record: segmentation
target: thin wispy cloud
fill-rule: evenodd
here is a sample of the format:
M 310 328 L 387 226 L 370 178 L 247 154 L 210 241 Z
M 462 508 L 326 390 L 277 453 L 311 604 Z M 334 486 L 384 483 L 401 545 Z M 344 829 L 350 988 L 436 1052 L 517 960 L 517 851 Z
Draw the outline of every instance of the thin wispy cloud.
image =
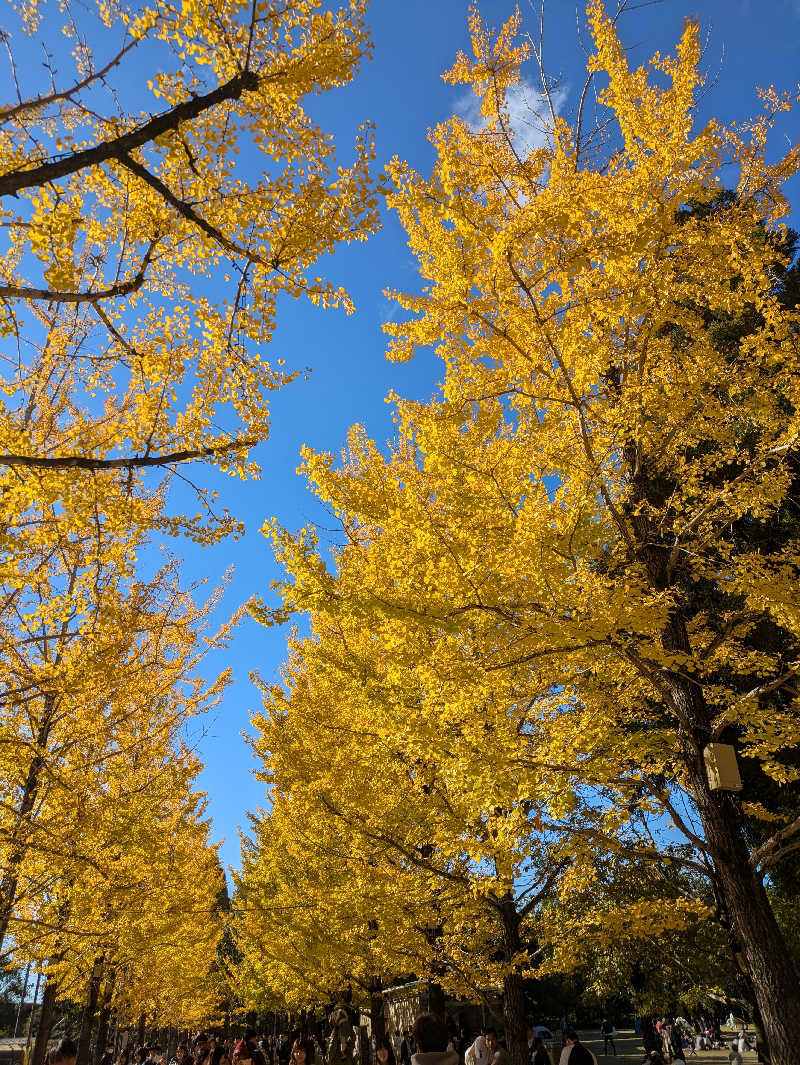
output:
M 517 85 L 511 86 L 506 95 L 506 106 L 515 149 L 520 156 L 524 157 L 547 144 L 550 135 L 552 122 L 549 104 L 543 92 L 533 83 L 524 80 Z M 469 92 L 456 103 L 456 113 L 476 132 L 487 127 L 486 120 L 480 111 L 480 101 L 473 92 Z M 557 115 L 561 113 L 566 104 L 569 95 L 567 86 L 556 86 L 550 93 L 553 109 Z

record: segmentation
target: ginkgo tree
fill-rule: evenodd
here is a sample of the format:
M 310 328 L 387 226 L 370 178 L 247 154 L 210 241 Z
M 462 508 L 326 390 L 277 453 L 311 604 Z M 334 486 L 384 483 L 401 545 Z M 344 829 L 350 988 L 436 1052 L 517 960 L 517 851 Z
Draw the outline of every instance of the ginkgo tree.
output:
M 6 669 L 0 721 L 4 788 L 0 845 L 0 933 L 17 953 L 44 959 L 55 974 L 59 957 L 72 958 L 63 935 L 69 903 L 53 887 L 84 881 L 101 845 L 86 829 L 80 803 L 92 808 L 108 788 L 121 729 L 131 729 L 132 756 L 145 757 L 147 727 L 174 739 L 190 716 L 211 704 L 224 679 L 206 686 L 192 676 L 209 646 L 201 630 L 207 614 L 175 581 L 173 564 L 153 578 L 136 567 L 162 536 L 183 533 L 204 543 L 241 528 L 200 480 L 194 485 L 200 507 L 166 507 L 177 464 L 203 459 L 235 477 L 258 475 L 250 450 L 268 436 L 268 395 L 293 376 L 265 357 L 280 297 L 290 296 L 351 309 L 346 292 L 314 272 L 314 263 L 342 241 L 361 240 L 377 226 L 370 130 L 357 131 L 353 163 L 340 166 L 333 141 L 303 109 L 306 98 L 349 82 L 369 48 L 360 0 L 337 7 L 310 0 L 239 2 L 40 4 L 8 4 L 1 33 L 10 59 L 0 114 L 0 393 L 0 534 L 3 552 L 0 652 Z M 26 57 L 31 47 L 44 55 L 48 84 Z M 206 999 L 184 984 L 181 1002 L 194 998 L 197 1021 Z M 180 755 L 174 752 L 174 789 L 181 787 Z M 135 994 L 125 982 L 131 1004 L 145 996 L 141 979 Z M 146 909 L 155 943 L 158 909 Z
M 204 801 L 193 787 L 200 763 L 163 724 L 165 708 L 154 703 L 150 723 L 142 719 L 119 728 L 114 751 L 109 750 L 101 783 L 92 754 L 83 750 L 86 786 L 72 800 L 62 799 L 59 810 L 68 830 L 64 852 L 48 853 L 38 849 L 29 855 L 25 868 L 30 877 L 39 869 L 40 891 L 19 901 L 15 914 L 14 954 L 32 961 L 47 978 L 35 1058 L 46 1045 L 54 999 L 75 1003 L 82 1015 L 78 1045 L 78 1063 L 86 1063 L 98 1009 L 106 1026 L 112 1012 L 118 1024 L 134 1024 L 143 1015 L 151 1026 L 205 1024 L 220 1012 L 222 986 L 217 974 L 217 948 L 224 926 L 217 904 L 224 877 L 214 849 L 209 842 L 209 824 L 203 817 Z M 147 737 L 133 735 L 151 725 Z
M 797 306 L 783 283 L 793 258 L 783 186 L 800 164 L 798 148 L 770 162 L 768 130 L 792 100 L 766 90 L 761 116 L 747 127 L 695 126 L 695 96 L 701 84 L 699 27 L 689 20 L 675 52 L 634 70 L 601 3 L 587 8 L 596 50 L 590 60 L 609 137 L 600 143 L 554 112 L 545 144 L 523 152 L 514 139 L 505 97 L 532 51 L 514 16 L 495 38 L 472 16 L 473 55 L 459 57 L 448 78 L 471 87 L 482 103 L 481 129 L 455 118 L 431 132 L 437 162 L 429 179 L 396 160 L 391 201 L 407 230 L 425 285 L 420 293 L 397 296 L 411 319 L 389 327 L 396 359 L 433 344 L 446 364 L 441 397 L 429 404 L 397 401 L 398 439 L 387 455 L 356 430 L 345 463 L 306 452 L 306 469 L 318 494 L 341 519 L 345 539 L 331 572 L 312 535 L 273 534 L 291 576 L 285 592 L 288 609 L 331 609 L 392 637 L 397 681 L 424 661 L 425 697 L 416 714 L 416 734 L 439 746 L 456 720 L 462 736 L 480 733 L 489 706 L 508 726 L 492 736 L 494 760 L 517 779 L 519 795 L 545 807 L 544 832 L 589 800 L 588 824 L 569 826 L 574 855 L 561 889 L 585 891 L 598 847 L 655 863 L 673 859 L 657 838 L 632 839 L 627 826 L 642 821 L 685 838 L 684 865 L 709 878 L 735 939 L 737 959 L 753 986 L 773 1063 L 791 1065 L 800 1008 L 797 974 L 764 886 L 771 868 L 799 845 L 800 822 L 718 786 L 712 765 L 721 745 L 779 785 L 795 778 L 790 752 L 797 742 L 798 538 L 792 499 L 798 452 Z M 769 625 L 783 633 L 779 655 L 763 637 Z M 722 173 L 739 175 L 733 195 L 723 196 Z
M 6 11 L 5 43 L 29 36 L 53 67 L 48 87 L 30 78 L 39 68 L 11 55 L 10 100 L 0 110 L 0 332 L 4 345 L 0 415 L 0 487 L 10 523 L 36 505 L 57 502 L 73 526 L 86 521 L 84 498 L 92 474 L 132 491 L 149 470 L 173 471 L 182 462 L 202 459 L 239 478 L 258 474 L 249 452 L 268 436 L 269 394 L 294 376 L 265 357 L 281 295 L 352 309 L 342 288 L 313 273 L 314 262 L 342 241 L 362 240 L 377 227 L 376 196 L 368 173 L 373 151 L 367 127 L 358 132 L 353 165 L 339 165 L 333 140 L 303 109 L 306 97 L 349 82 L 369 47 L 360 0 L 333 9 L 315 0 L 133 4 L 101 0 L 87 8 L 22 3 Z M 199 480 L 200 514 L 178 510 L 159 527 L 207 539 L 240 528 L 227 511 L 216 512 L 213 493 Z M 111 493 L 105 514 L 121 528 L 130 520 L 126 506 Z
M 258 774 L 269 784 L 270 810 L 254 820 L 253 839 L 245 843 L 245 863 L 237 884 L 237 937 L 244 959 L 238 980 L 250 1005 L 256 1005 L 259 987 L 289 1008 L 306 1007 L 349 985 L 367 991 L 412 972 L 457 995 L 481 998 L 493 1012 L 498 991 L 504 1000 L 498 1023 L 504 1023 L 513 1061 L 525 1059 L 526 1023 L 523 971 L 530 963 L 525 947 L 526 932 L 566 863 L 555 842 L 530 830 L 538 811 L 518 799 L 516 784 L 502 764 L 494 765 L 491 728 L 480 729 L 490 748 L 459 741 L 455 724 L 434 719 L 444 746 L 432 743 L 417 715 L 427 704 L 417 689 L 426 665 L 420 658 L 399 683 L 396 657 L 381 648 L 387 633 L 366 630 L 356 618 L 343 618 L 332 603 L 314 610 L 312 638 L 296 642 L 285 675 L 287 688 L 264 686 L 264 711 L 253 719 L 258 731 L 254 746 L 264 765 Z
M 103 792 L 116 760 L 125 752 L 146 762 L 144 751 L 152 733 L 172 742 L 191 719 L 214 705 L 230 676 L 225 670 L 210 684 L 196 676 L 209 650 L 224 647 L 231 625 L 208 633 L 209 615 L 218 603 L 218 595 L 197 606 L 191 592 L 179 588 L 174 563 L 164 566 L 147 582 L 106 566 L 114 551 L 106 552 L 101 532 L 95 540 L 65 538 L 30 569 L 27 589 L 13 581 L 3 585 L 5 611 L 0 616 L 0 651 L 5 673 L 1 734 L 4 802 L 0 819 L 0 945 L 13 929 L 19 904 L 41 892 L 39 852 L 45 859 L 43 875 L 47 883 L 53 863 L 69 878 L 70 856 L 85 826 L 76 806 L 84 796 Z
M 201 764 L 185 743 L 194 718 L 214 706 L 227 681 L 227 671 L 209 685 L 196 676 L 208 650 L 224 647 L 227 630 L 209 634 L 204 630 L 218 597 L 199 607 L 176 583 L 174 567 L 166 567 L 147 582 L 138 582 L 95 566 L 95 598 L 81 603 L 72 597 L 68 583 L 56 594 L 59 575 L 41 566 L 27 602 L 33 638 L 22 643 L 14 632 L 4 645 L 8 681 L 3 721 L 4 795 L 2 826 L 2 926 L 6 959 L 34 965 L 47 976 L 35 1059 L 42 1061 L 55 996 L 84 1008 L 78 1059 L 86 1062 L 95 1009 L 135 1018 L 143 1014 L 158 1022 L 204 1023 L 218 1012 L 220 985 L 213 972 L 223 922 L 216 905 L 223 878 L 194 783 Z M 64 619 L 52 630 L 30 605 L 45 601 Z M 82 552 L 62 546 L 74 569 Z
M 56 994 L 84 1008 L 79 1044 L 81 1064 L 86 1061 L 96 998 L 103 1014 L 134 1010 L 159 1019 L 203 1023 L 217 1012 L 221 991 L 211 969 L 222 921 L 214 909 L 222 875 L 192 785 L 200 766 L 184 744 L 198 716 L 214 707 L 230 676 L 226 669 L 207 683 L 200 675 L 209 652 L 225 648 L 233 622 L 211 630 L 209 618 L 219 605 L 219 592 L 198 601 L 202 588 L 181 588 L 174 559 L 153 557 L 159 568 L 145 580 L 134 573 L 135 554 L 148 546 L 146 536 L 129 528 L 125 537 L 107 523 L 90 495 L 93 531 L 65 529 L 56 508 L 41 507 L 39 523 L 49 529 L 23 567 L 11 563 L 0 578 L 0 658 L 5 669 L 0 722 L 3 798 L 0 818 L 0 935 L 5 959 L 35 966 L 47 976 L 35 1061 L 42 1062 Z M 141 513 L 159 513 L 158 495 L 138 499 Z M 108 976 L 103 993 L 91 972 L 102 963 Z M 177 949 L 191 933 L 192 950 Z

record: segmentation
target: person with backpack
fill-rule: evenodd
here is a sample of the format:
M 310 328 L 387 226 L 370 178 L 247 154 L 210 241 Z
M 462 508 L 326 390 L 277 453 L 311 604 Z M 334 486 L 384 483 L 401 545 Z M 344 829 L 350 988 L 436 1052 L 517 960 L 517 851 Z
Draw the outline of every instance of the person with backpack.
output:
M 563 1032 L 564 1044 L 559 1061 L 559 1065 L 598 1065 L 595 1055 L 580 1042 L 580 1037 L 574 1028 L 568 1026 Z
M 603 1037 L 604 1042 L 603 1051 L 604 1056 L 608 1054 L 608 1047 L 610 1043 L 612 1055 L 616 1056 L 616 1048 L 615 1043 L 616 1029 L 612 1021 L 608 1018 L 604 1017 L 601 1024 L 600 1032 Z

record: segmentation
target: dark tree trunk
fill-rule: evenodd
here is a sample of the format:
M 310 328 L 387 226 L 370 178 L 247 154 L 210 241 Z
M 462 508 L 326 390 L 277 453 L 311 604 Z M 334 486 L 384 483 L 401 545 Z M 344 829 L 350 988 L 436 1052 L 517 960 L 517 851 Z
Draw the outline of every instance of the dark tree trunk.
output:
M 797 1065 L 797 1033 L 800 1028 L 800 986 L 785 940 L 775 918 L 760 875 L 753 869 L 737 810 L 729 795 L 710 792 L 703 772 L 697 772 L 692 778 L 698 808 L 726 904 L 747 968 L 769 1048 L 772 1065 Z
M 673 721 L 680 737 L 682 755 L 725 906 L 743 954 L 763 1022 L 774 1065 L 797 1065 L 797 1033 L 800 1029 L 800 983 L 783 936 L 771 908 L 761 876 L 753 869 L 738 808 L 728 792 L 710 789 L 702 751 L 711 739 L 711 718 L 701 679 L 664 670 L 658 676 L 668 690 Z M 659 541 L 659 533 L 652 527 L 645 507 L 631 519 L 652 586 L 661 592 L 675 586 L 669 572 L 670 547 Z M 660 636 L 665 651 L 690 655 L 692 651 L 684 610 L 676 603 Z M 643 463 L 632 480 L 633 494 L 637 501 L 647 503 L 652 489 Z
M 112 1002 L 115 979 L 115 971 L 111 969 L 104 992 L 98 1022 L 94 1059 L 95 1065 L 99 1065 L 109 1042 L 109 1029 L 112 1013 L 111 1001 Z
M 99 993 L 100 975 L 90 977 L 86 1004 L 82 1013 L 77 1052 L 76 1065 L 88 1065 L 92 1032 L 97 1008 Z
M 446 998 L 444 990 L 441 984 L 435 981 L 429 981 L 428 988 L 429 1011 L 437 1016 L 444 1018 L 446 1015 Z
M 425 927 L 424 932 L 427 943 L 433 950 L 433 960 L 430 966 L 430 976 L 428 984 L 428 1007 L 430 1012 L 444 1019 L 446 1015 L 446 1001 L 444 991 L 437 978 L 441 977 L 444 970 L 441 960 L 437 960 L 436 943 L 441 938 L 443 931 L 441 924 L 435 925 L 431 924 Z
M 31 1065 L 44 1065 L 49 1037 L 52 1026 L 54 1008 L 56 1000 L 57 990 L 55 982 L 51 979 L 47 979 L 42 999 L 40 1017 L 33 1050 Z
M 507 1049 L 511 1065 L 527 1065 L 528 1058 L 526 1006 L 523 978 L 515 966 L 521 950 L 520 925 L 521 921 L 513 896 L 509 893 L 501 900 L 500 911 L 504 960 L 512 967 L 504 976 L 503 985 L 503 1019 Z
M 8 854 L 6 865 L 0 885 L 0 952 L 4 944 L 13 912 L 17 894 L 20 868 L 26 853 L 28 842 L 26 834 L 30 815 L 36 801 L 45 760 L 42 751 L 49 739 L 55 707 L 55 699 L 50 694 L 44 699 L 43 716 L 36 734 L 36 749 L 38 753 L 31 760 L 8 840 Z
M 372 1036 L 376 1049 L 380 1040 L 386 1036 L 386 1028 L 384 1012 L 384 1001 L 382 993 L 382 983 L 380 977 L 374 977 L 370 983 L 370 1023 Z
M 102 1006 L 98 1017 L 97 1030 L 93 1057 L 94 1065 L 99 1065 L 108 1045 L 109 1025 L 111 1011 L 109 1006 Z
M 145 1032 L 146 1018 L 145 1014 L 141 1014 L 139 1020 L 137 1028 L 136 1039 L 137 1046 L 144 1044 L 145 1038 Z

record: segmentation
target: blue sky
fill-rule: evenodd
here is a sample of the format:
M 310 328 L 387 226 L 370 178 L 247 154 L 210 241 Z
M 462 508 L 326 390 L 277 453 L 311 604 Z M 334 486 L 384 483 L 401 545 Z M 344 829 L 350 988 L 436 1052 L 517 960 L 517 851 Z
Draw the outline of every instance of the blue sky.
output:
M 352 317 L 289 300 L 280 307 L 272 357 L 284 357 L 290 367 L 312 366 L 312 373 L 272 397 L 273 437 L 257 452 L 264 471 L 261 482 L 218 481 L 221 503 L 246 522 L 247 534 L 240 541 L 200 550 L 184 544 L 185 578 L 217 581 L 231 564 L 235 568 L 223 609 L 231 611 L 252 593 L 269 595 L 269 581 L 280 575 L 259 526 L 270 516 L 292 529 L 312 520 L 326 526 L 326 517 L 295 472 L 301 445 L 338 452 L 352 423 L 360 421 L 379 442 L 392 435 L 391 412 L 384 399 L 389 389 L 423 399 L 434 392 L 440 369 L 429 352 L 404 365 L 386 363 L 381 325 L 394 311 L 383 295 L 383 288 L 413 289 L 418 278 L 401 229 L 393 217 L 386 217 L 383 230 L 363 246 L 341 249 L 325 266 L 333 281 L 347 286 L 358 308 Z M 359 124 L 368 118 L 376 124 L 379 166 L 396 153 L 426 173 L 433 162 L 426 130 L 465 105 L 463 94 L 440 80 L 459 48 L 467 48 L 467 0 L 373 0 L 370 16 L 375 53 L 354 84 L 313 102 L 312 113 L 337 136 L 344 159 Z M 800 46 L 800 0 L 701 0 L 665 0 L 630 11 L 621 23 L 622 36 L 636 62 L 673 47 L 685 15 L 695 14 L 709 34 L 705 62 L 712 84 L 701 102 L 700 119 L 713 113 L 724 121 L 749 116 L 757 110 L 755 87 L 772 83 L 782 90 L 796 87 Z M 207 766 L 200 783 L 209 794 L 214 837 L 223 840 L 222 859 L 227 866 L 239 864 L 238 826 L 246 822 L 246 812 L 264 801 L 263 786 L 250 775 L 255 763 L 242 736 L 259 698 L 248 678 L 254 668 L 267 680 L 276 679 L 285 651 L 286 630 L 266 630 L 249 620 L 238 631 L 232 647 L 212 663 L 233 668 L 236 681 L 193 738 Z M 562 76 L 564 108 L 568 111 L 582 82 L 582 55 L 576 43 L 574 0 L 548 0 L 545 49 L 549 70 Z M 486 0 L 481 9 L 488 23 L 499 25 L 511 10 L 509 3 Z M 797 139 L 798 119 L 791 115 L 780 135 Z M 536 20 L 531 5 L 520 5 L 533 32 Z

